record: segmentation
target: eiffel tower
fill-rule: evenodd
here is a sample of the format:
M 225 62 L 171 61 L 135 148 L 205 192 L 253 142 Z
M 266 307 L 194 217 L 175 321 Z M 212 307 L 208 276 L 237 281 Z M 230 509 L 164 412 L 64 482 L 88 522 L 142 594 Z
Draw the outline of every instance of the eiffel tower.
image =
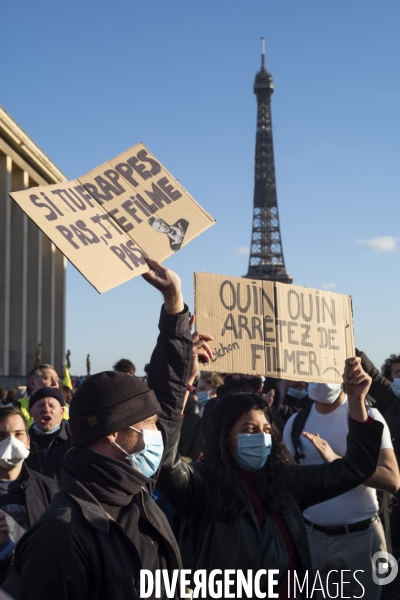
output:
M 262 60 L 261 69 L 256 75 L 253 89 L 256 95 L 258 108 L 255 159 L 255 175 L 253 223 L 248 273 L 244 277 L 261 280 L 271 280 L 286 283 L 292 283 L 292 278 L 286 272 L 283 254 L 279 221 L 276 187 L 271 115 L 271 95 L 274 90 L 274 86 L 271 74 L 265 69 L 265 41 L 262 37 Z

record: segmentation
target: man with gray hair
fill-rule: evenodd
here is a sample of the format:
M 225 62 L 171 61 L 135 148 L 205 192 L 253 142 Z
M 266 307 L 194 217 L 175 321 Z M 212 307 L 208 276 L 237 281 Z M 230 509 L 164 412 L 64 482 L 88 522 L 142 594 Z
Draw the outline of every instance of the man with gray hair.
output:
M 53 366 L 49 364 L 41 364 L 29 372 L 27 377 L 29 394 L 32 395 L 36 391 L 44 387 L 52 387 L 59 388 L 59 377 Z
M 25 394 L 17 400 L 19 408 L 27 424 L 28 428 L 33 425 L 33 420 L 31 417 L 29 410 L 29 401 L 31 396 L 38 390 L 44 387 L 50 387 L 59 388 L 59 377 L 53 366 L 49 364 L 40 364 L 30 371 L 27 376 L 27 388 Z

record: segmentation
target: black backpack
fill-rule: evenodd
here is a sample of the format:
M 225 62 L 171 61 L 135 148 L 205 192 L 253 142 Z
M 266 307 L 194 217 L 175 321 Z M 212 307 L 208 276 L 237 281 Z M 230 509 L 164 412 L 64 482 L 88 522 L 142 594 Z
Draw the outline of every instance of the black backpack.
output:
M 291 435 L 292 442 L 295 450 L 294 458 L 297 464 L 299 464 L 301 459 L 306 457 L 302 452 L 300 444 L 300 437 L 305 427 L 306 422 L 311 411 L 313 404 L 310 404 L 308 407 L 298 412 L 293 421 Z

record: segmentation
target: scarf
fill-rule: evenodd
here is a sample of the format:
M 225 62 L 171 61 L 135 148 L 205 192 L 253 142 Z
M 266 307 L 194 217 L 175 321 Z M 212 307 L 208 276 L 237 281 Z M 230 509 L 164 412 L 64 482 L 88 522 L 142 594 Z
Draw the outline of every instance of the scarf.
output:
M 134 469 L 127 463 L 88 449 L 73 448 L 63 456 L 64 469 L 86 488 L 95 497 L 98 502 L 120 507 L 127 506 L 133 498 L 149 480 L 143 475 Z

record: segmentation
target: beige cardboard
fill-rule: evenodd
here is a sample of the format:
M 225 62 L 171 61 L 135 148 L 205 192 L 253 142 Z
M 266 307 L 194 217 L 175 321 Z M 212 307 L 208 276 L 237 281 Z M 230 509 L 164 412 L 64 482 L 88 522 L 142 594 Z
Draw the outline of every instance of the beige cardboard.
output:
M 204 370 L 226 373 L 258 374 L 287 379 L 333 383 L 342 383 L 345 359 L 355 355 L 351 302 L 351 297 L 322 290 L 268 281 L 261 281 L 203 273 L 195 273 L 195 308 L 197 329 L 213 336 L 211 347 L 213 354 L 212 361 Z
M 10 193 L 12 198 L 95 288 L 98 292 L 102 293 L 149 270 L 143 257 L 149 256 L 162 262 L 215 223 L 215 222 L 159 162 L 144 145 L 140 143 L 81 177 L 68 182 Z

